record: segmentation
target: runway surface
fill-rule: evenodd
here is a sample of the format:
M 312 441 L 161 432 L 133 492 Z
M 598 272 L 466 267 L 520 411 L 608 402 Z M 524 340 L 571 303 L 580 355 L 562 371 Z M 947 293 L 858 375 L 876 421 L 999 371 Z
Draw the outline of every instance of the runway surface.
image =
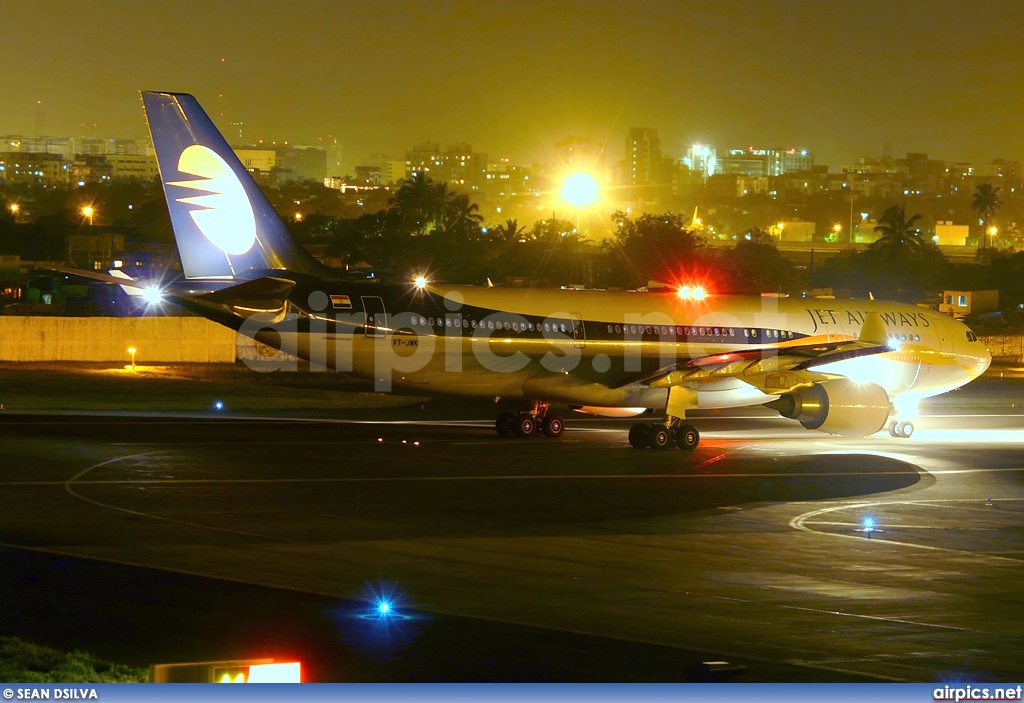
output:
M 932 409 L 911 440 L 827 438 L 764 412 L 697 420 L 703 439 L 698 451 L 634 451 L 625 442 L 630 421 L 575 419 L 563 439 L 500 440 L 487 422 L 270 420 L 213 416 L 4 416 L 0 424 L 0 564 L 4 594 L 36 603 L 0 623 L 31 639 L 33 621 L 56 640 L 91 642 L 82 628 L 43 616 L 46 606 L 69 617 L 114 619 L 112 636 L 143 632 L 153 656 L 183 656 L 190 640 L 207 656 L 237 655 L 247 638 L 281 633 L 282 648 L 301 648 L 301 624 L 313 622 L 323 642 L 338 641 L 340 662 L 316 661 L 320 678 L 474 680 L 685 680 L 702 659 L 727 659 L 749 667 L 737 680 L 900 681 L 1018 680 L 1024 676 L 1024 481 L 1024 419 L 1019 408 L 978 404 Z M 178 617 L 188 636 L 166 634 L 177 645 L 161 650 L 151 630 L 118 630 L 119 591 L 131 619 Z M 375 592 L 391 592 L 408 618 L 366 626 Z M 51 587 L 53 603 L 29 594 Z M 204 617 L 184 615 L 191 601 Z M 863 532 L 864 518 L 872 518 L 876 531 Z M 245 602 L 261 617 L 246 617 Z

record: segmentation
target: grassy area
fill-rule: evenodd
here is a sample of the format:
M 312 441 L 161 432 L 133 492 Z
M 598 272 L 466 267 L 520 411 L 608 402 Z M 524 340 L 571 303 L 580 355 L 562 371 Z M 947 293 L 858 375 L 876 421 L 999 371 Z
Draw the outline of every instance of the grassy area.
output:
M 423 399 L 392 393 L 376 393 L 370 384 L 343 374 L 306 372 L 262 374 L 240 365 L 196 364 L 153 367 L 140 366 L 133 370 L 119 366 L 76 363 L 54 364 L 9 364 L 0 364 L 0 404 L 5 412 L 116 411 L 137 412 L 212 412 L 215 402 L 223 403 L 222 414 L 316 416 L 349 415 L 363 411 L 402 408 L 422 403 Z
M 0 637 L 0 681 L 26 683 L 133 683 L 148 681 L 148 672 L 144 669 L 101 661 L 84 652 L 64 653 L 42 646 L 29 643 L 13 637 Z

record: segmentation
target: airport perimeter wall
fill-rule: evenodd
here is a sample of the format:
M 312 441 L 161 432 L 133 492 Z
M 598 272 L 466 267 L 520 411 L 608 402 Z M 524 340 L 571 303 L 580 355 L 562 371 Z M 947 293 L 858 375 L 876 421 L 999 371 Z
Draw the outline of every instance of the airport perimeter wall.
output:
M 41 317 L 0 315 L 0 361 L 40 362 L 61 361 L 130 362 L 128 347 L 136 347 L 136 363 L 233 363 L 237 360 L 268 360 L 292 357 L 236 334 L 233 330 L 199 317 L 153 317 L 133 318 L 111 317 Z M 1024 334 L 981 336 L 994 359 L 1024 361 Z
M 979 336 L 979 338 L 987 347 L 994 360 L 1005 361 L 1016 361 L 1024 363 L 1024 335 L 1020 334 L 1009 334 L 1007 335 L 995 335 Z
M 39 362 L 51 361 L 130 362 L 129 347 L 137 348 L 136 363 L 142 365 L 154 363 L 209 363 L 213 362 L 234 363 L 236 359 L 236 332 L 200 317 L 56 317 L 0 316 L 0 361 Z

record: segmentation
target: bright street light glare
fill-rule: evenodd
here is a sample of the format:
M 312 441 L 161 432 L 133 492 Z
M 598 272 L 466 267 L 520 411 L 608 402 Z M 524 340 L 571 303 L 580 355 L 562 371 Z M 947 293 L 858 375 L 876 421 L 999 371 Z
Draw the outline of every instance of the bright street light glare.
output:
M 581 172 L 572 175 L 567 178 L 563 185 L 562 195 L 570 204 L 579 207 L 591 204 L 597 200 L 599 187 L 596 181 L 593 177 L 586 173 Z
M 414 284 L 417 288 L 422 290 L 426 288 L 428 284 L 426 277 L 422 275 L 414 277 Z

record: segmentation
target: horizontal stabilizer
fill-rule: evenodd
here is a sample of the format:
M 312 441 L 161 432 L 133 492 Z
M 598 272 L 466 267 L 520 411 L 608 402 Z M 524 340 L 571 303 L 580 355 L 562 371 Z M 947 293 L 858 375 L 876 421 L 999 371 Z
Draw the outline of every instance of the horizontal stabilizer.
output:
M 234 308 L 246 308 L 252 310 L 274 310 L 282 308 L 296 284 L 295 281 L 273 277 L 264 277 L 207 294 L 197 299 L 204 302 L 218 304 Z

